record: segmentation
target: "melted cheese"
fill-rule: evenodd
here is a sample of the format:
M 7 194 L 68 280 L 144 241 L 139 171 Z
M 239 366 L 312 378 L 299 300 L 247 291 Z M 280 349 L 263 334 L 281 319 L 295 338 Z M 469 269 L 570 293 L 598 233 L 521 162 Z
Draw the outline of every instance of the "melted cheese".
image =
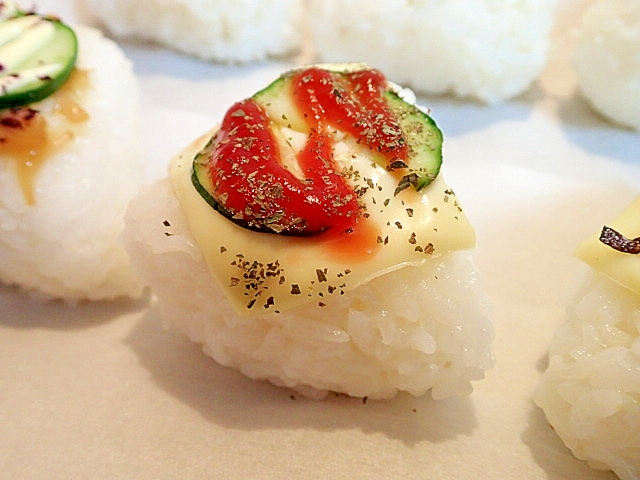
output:
M 596 270 L 640 296 L 640 255 L 635 255 L 619 252 L 599 241 L 599 233 L 587 239 L 579 245 L 576 251 L 576 256 Z M 640 237 L 640 197 L 638 197 L 627 209 L 608 225 L 628 238 Z
M 418 265 L 455 250 L 466 249 L 475 246 L 475 233 L 452 192 L 441 176 L 419 192 L 409 188 L 393 196 L 398 180 L 373 162 L 367 152 L 355 143 L 341 142 L 335 147 L 339 163 L 349 162 L 358 173 L 352 180 L 359 187 L 367 188 L 361 199 L 366 205 L 367 226 L 357 238 L 323 240 L 317 237 L 295 237 L 256 232 L 240 227 L 217 212 L 200 196 L 191 183 L 192 159 L 210 138 L 210 134 L 199 139 L 173 159 L 170 170 L 176 193 L 191 231 L 211 271 L 238 312 L 249 315 L 263 315 L 267 312 L 281 312 L 312 301 L 321 306 L 374 278 L 408 265 Z

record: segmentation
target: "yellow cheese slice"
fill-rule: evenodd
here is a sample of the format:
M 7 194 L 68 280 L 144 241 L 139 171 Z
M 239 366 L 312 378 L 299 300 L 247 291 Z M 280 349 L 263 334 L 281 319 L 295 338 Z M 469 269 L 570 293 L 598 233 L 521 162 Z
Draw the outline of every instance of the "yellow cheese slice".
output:
M 366 205 L 366 228 L 352 240 L 328 240 L 321 237 L 294 237 L 251 231 L 232 222 L 213 209 L 193 187 L 191 179 L 193 157 L 202 149 L 213 132 L 195 142 L 172 160 L 170 171 L 176 193 L 191 231 L 212 273 L 226 293 L 229 300 L 240 314 L 255 315 L 281 312 L 312 301 L 323 307 L 334 297 L 342 295 L 374 278 L 408 265 L 417 265 L 437 258 L 451 251 L 472 248 L 475 244 L 475 232 L 458 203 L 456 197 L 440 175 L 427 187 L 418 192 L 410 188 L 393 195 L 398 180 L 371 160 L 367 150 L 353 142 L 340 142 L 335 151 L 339 163 L 349 162 L 359 174 L 354 182 L 367 189 L 361 199 Z
M 575 253 L 577 257 L 598 271 L 640 296 L 640 256 L 617 251 L 599 241 L 600 234 L 598 233 L 580 243 Z M 640 237 L 640 195 L 624 212 L 607 225 L 628 238 L 635 238 Z

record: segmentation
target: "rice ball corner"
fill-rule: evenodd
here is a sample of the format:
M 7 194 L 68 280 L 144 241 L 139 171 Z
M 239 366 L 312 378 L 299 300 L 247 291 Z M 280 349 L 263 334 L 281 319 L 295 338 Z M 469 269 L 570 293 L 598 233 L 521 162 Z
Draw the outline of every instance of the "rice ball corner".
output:
M 578 32 L 578 39 L 573 56 L 573 65 L 578 78 L 578 84 L 582 94 L 596 111 L 615 123 L 640 131 L 640 4 L 635 0 L 597 0 L 584 12 Z

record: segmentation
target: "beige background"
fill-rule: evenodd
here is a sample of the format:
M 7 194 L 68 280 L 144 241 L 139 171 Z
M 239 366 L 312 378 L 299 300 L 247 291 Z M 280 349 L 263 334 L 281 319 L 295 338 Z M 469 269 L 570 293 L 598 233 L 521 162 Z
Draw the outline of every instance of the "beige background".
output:
M 137 302 L 83 304 L 73 310 L 57 303 L 42 305 L 9 288 L 0 288 L 0 478 L 75 479 L 273 478 L 534 479 L 611 480 L 614 475 L 593 471 L 568 453 L 531 400 L 545 361 L 545 351 L 582 266 L 570 255 L 575 245 L 628 204 L 640 190 L 640 135 L 612 126 L 593 113 L 576 93 L 574 77 L 566 60 L 570 45 L 569 29 L 582 2 L 564 2 L 561 12 L 562 25 L 552 51 L 552 63 L 539 82 L 526 94 L 501 106 L 486 107 L 445 98 L 422 98 L 445 133 L 445 173 L 479 232 L 476 258 L 495 308 L 497 364 L 469 398 L 442 401 L 404 396 L 385 402 L 366 402 L 337 396 L 318 403 L 267 384 L 248 380 L 233 371 L 217 366 L 181 335 L 165 330 L 147 299 Z M 202 64 L 153 47 L 125 44 L 141 83 L 144 112 L 143 139 L 147 145 L 150 178 L 163 175 L 169 157 L 214 124 L 230 102 L 253 93 L 288 66 L 274 63 L 234 68 Z M 56 10 L 67 18 L 79 18 L 72 1 L 42 1 L 43 9 Z

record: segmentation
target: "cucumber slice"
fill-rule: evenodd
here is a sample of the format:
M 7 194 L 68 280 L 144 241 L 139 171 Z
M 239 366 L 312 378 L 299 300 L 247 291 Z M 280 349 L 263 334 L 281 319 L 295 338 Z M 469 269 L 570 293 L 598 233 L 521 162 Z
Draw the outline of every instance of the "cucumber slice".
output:
M 61 87 L 72 72 L 76 62 L 78 47 L 76 35 L 72 29 L 55 18 L 30 14 L 7 19 L 0 24 L 0 109 L 24 106 L 44 99 Z
M 332 130 L 353 136 L 369 150 L 373 162 L 390 172 L 396 182 L 395 195 L 410 187 L 418 191 L 431 183 L 438 175 L 441 167 L 443 135 L 432 118 L 417 106 L 403 99 L 394 85 L 388 84 L 380 72 L 363 68 L 331 69 L 329 76 L 323 68 L 312 67 L 308 70 L 287 72 L 226 114 L 220 144 L 223 157 L 222 166 L 213 168 L 217 140 L 215 135 L 193 160 L 192 184 L 207 203 L 224 216 L 246 228 L 274 233 L 296 235 L 312 235 L 347 223 L 359 215 L 358 194 L 352 185 L 331 166 Z M 262 140 L 265 129 L 270 129 L 271 137 L 279 148 Z M 320 106 L 318 110 L 306 109 L 307 104 Z M 336 81 L 337 74 L 350 76 Z M 247 112 L 260 111 L 259 117 Z M 297 174 L 296 166 L 305 174 Z
M 209 174 L 209 158 L 215 146 L 214 141 L 215 135 L 201 151 L 197 153 L 194 159 L 191 179 L 194 186 L 199 193 L 211 207 L 219 212 L 230 219 L 233 215 L 225 209 L 214 197 L 211 193 L 213 188 Z
M 409 157 L 406 163 L 394 165 L 382 165 L 392 171 L 397 171 L 401 176 L 396 193 L 412 185 L 418 191 L 433 181 L 439 173 L 442 161 L 442 150 L 443 134 L 431 117 L 417 106 L 402 99 L 391 87 L 383 94 L 389 108 L 398 119 L 409 148 Z M 274 123 L 302 132 L 308 132 L 309 129 L 305 120 L 297 111 L 294 105 L 292 96 L 287 90 L 291 84 L 287 81 L 291 74 L 289 71 L 255 94 L 253 98 L 265 108 L 269 117 Z M 363 64 L 323 65 L 339 74 L 347 73 L 368 68 Z
M 298 112 L 295 106 L 293 97 L 290 92 L 291 85 L 285 73 L 266 87 L 255 94 L 251 97 L 260 104 L 266 110 L 267 114 L 272 121 L 277 124 L 300 132 L 308 132 L 309 128 L 307 123 L 303 116 Z
M 406 102 L 393 91 L 385 91 L 384 96 L 387 104 L 398 119 L 409 148 L 409 154 L 406 164 L 388 166 L 389 170 L 399 170 L 403 175 L 396 190 L 395 194 L 412 185 L 418 191 L 433 181 L 439 173 L 442 162 L 442 151 L 443 135 L 433 119 L 426 113 L 415 105 Z

